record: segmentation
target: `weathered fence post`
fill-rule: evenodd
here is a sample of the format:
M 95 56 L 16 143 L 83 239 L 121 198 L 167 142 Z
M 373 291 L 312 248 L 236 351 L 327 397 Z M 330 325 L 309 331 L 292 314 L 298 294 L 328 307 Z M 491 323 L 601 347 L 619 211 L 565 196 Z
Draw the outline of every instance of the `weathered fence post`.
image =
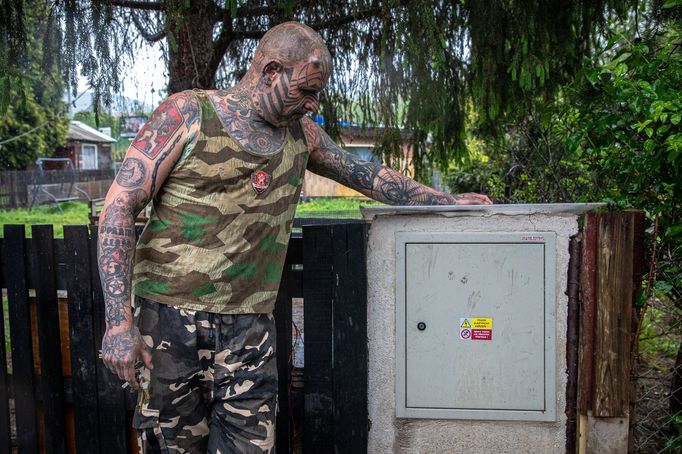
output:
M 585 216 L 580 295 L 581 300 L 580 355 L 578 401 L 579 420 L 578 453 L 618 453 L 627 451 L 630 404 L 631 351 L 633 331 L 632 317 L 637 284 L 641 279 L 641 257 L 643 212 L 623 212 L 619 213 L 589 213 Z

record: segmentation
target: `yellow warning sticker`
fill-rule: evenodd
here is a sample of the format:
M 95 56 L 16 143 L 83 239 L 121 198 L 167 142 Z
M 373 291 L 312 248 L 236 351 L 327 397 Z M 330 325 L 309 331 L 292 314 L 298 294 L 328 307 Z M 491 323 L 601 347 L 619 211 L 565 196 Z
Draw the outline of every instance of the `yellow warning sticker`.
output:
M 492 329 L 493 319 L 491 318 L 472 318 L 471 321 L 471 327 L 475 329 Z
M 471 328 L 472 326 L 470 319 L 466 318 L 460 318 L 460 328 Z

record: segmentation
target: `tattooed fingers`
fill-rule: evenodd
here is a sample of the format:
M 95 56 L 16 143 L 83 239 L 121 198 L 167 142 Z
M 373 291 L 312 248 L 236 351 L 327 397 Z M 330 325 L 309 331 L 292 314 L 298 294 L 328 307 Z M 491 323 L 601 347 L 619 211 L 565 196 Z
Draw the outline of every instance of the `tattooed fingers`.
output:
M 456 203 L 458 205 L 477 205 L 492 204 L 492 202 L 488 196 L 482 194 L 472 193 L 463 193 L 457 195 L 456 198 L 457 198 Z

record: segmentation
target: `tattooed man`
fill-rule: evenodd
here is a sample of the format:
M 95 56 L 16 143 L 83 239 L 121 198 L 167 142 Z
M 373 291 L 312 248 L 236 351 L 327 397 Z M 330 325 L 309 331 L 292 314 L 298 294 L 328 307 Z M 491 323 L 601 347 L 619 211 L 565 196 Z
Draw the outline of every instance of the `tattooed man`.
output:
M 235 453 L 273 452 L 277 384 L 273 309 L 293 218 L 305 168 L 334 179 L 374 199 L 391 204 L 488 204 L 489 198 L 475 194 L 450 195 L 430 189 L 382 165 L 358 160 L 335 144 L 306 114 L 318 110 L 318 93 L 325 87 L 331 71 L 331 57 L 320 36 L 304 25 L 287 22 L 270 30 L 259 43 L 251 68 L 237 86 L 228 90 L 187 91 L 170 96 L 153 114 L 133 142 L 106 200 L 99 229 L 99 268 L 105 296 L 107 328 L 101 352 L 106 366 L 138 391 L 138 405 L 133 420 L 142 452 Z M 152 215 L 135 246 L 134 216 L 152 199 Z

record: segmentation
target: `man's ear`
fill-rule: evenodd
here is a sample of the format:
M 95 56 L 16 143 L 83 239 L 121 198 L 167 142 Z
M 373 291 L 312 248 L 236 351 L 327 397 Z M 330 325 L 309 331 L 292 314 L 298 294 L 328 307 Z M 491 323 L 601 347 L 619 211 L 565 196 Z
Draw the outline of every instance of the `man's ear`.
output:
M 274 60 L 267 63 L 263 69 L 263 76 L 266 81 L 266 85 L 270 85 L 274 80 L 282 71 L 283 67 L 279 61 Z

